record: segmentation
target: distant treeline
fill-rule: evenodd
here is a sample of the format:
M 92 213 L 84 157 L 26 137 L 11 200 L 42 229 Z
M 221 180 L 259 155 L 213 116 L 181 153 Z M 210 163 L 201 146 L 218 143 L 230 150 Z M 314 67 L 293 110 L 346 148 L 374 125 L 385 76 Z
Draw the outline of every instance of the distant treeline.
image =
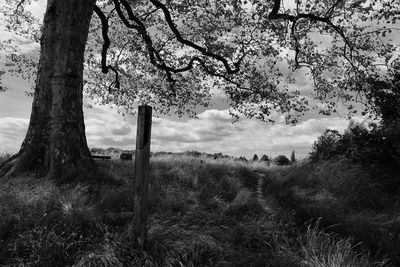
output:
M 170 152 L 161 151 L 157 152 L 151 152 L 151 157 L 158 157 L 167 155 L 182 156 L 187 156 L 207 158 L 214 159 L 230 159 L 245 162 L 249 161 L 245 156 L 235 157 L 229 155 L 225 155 L 220 152 L 218 153 L 208 153 L 196 151 L 174 152 Z M 256 153 L 250 161 L 257 161 L 266 162 L 269 166 L 269 164 L 282 165 L 288 165 L 296 162 L 295 153 L 294 150 L 291 155 L 290 159 L 284 155 L 280 155 L 274 158 L 264 155 L 259 158 Z M 105 155 L 110 156 L 114 159 L 118 159 L 122 153 L 129 153 L 134 156 L 136 150 L 122 150 L 124 149 L 110 147 L 106 149 L 98 148 L 94 148 L 90 149 L 92 155 Z
M 170 152 L 161 151 L 157 152 L 151 152 L 151 157 L 157 157 L 167 155 L 186 156 L 201 157 L 217 159 L 235 159 L 235 157 L 234 157 L 220 153 L 208 153 L 196 151 L 174 152 Z M 124 149 L 110 147 L 110 148 L 105 149 L 99 148 L 91 148 L 90 150 L 93 156 L 94 155 L 108 155 L 112 157 L 113 158 L 119 158 L 120 153 L 130 153 L 133 155 L 135 154 L 135 150 L 122 150 Z

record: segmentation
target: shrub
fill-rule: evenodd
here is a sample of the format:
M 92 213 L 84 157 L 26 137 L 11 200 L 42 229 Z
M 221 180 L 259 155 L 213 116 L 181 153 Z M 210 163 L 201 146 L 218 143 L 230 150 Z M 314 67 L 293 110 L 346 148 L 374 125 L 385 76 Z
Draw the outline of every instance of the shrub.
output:
M 351 164 L 360 164 L 373 178 L 373 182 L 377 183 L 383 186 L 387 192 L 395 193 L 400 187 L 400 119 L 386 124 L 372 127 L 372 129 L 368 129 L 360 124 L 351 123 L 349 128 L 343 136 L 336 131 L 332 130 L 328 130 L 314 143 L 312 152 L 310 154 L 310 162 L 313 164 L 324 161 L 330 160 L 334 158 L 343 157 Z
M 260 159 L 260 162 L 263 162 L 267 164 L 267 166 L 269 166 L 272 160 L 271 158 L 264 154 Z
M 290 164 L 290 160 L 285 156 L 284 155 L 280 155 L 273 159 L 273 161 L 274 163 L 279 166 L 289 165 Z
M 239 161 L 246 162 L 248 161 L 246 157 L 244 156 L 240 156 L 238 159 Z
M 328 129 L 315 141 L 312 147 L 312 151 L 309 156 L 311 163 L 315 163 L 321 160 L 327 160 L 339 154 L 343 153 L 343 151 L 339 151 L 339 149 L 337 146 L 338 141 L 342 138 L 342 135 L 337 131 Z
M 392 204 L 394 201 L 388 194 L 382 184 L 378 183 L 374 177 L 370 173 L 366 172 L 364 167 L 360 164 L 351 163 L 344 157 L 339 157 L 336 159 L 325 162 L 321 162 L 314 170 L 312 174 L 318 178 L 323 188 L 330 192 L 341 201 L 343 208 L 355 211 L 368 210 L 381 211 Z

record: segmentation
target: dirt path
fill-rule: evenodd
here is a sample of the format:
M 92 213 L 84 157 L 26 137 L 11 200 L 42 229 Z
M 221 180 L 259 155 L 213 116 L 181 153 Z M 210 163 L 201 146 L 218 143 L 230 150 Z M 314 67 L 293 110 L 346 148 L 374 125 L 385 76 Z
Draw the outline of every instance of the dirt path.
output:
M 264 196 L 263 195 L 262 189 L 263 183 L 263 179 L 265 174 L 261 172 L 255 172 L 258 176 L 258 181 L 257 186 L 256 195 L 258 202 L 263 208 L 267 210 L 270 209 L 270 208 L 266 201 Z

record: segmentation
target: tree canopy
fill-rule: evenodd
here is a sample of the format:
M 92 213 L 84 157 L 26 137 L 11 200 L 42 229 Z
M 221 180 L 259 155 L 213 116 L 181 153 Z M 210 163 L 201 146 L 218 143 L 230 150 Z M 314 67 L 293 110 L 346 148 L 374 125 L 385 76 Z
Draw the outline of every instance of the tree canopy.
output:
M 195 114 L 193 107 L 200 105 L 207 106 L 214 91 L 219 90 L 225 92 L 233 116 L 243 115 L 266 121 L 272 121 L 270 115 L 274 110 L 284 114 L 288 123 L 296 123 L 298 118 L 310 107 L 310 103 L 317 106 L 324 115 L 337 111 L 340 105 L 345 105 L 351 115 L 356 110 L 355 105 L 370 95 L 363 86 L 369 77 L 382 77 L 399 65 L 399 41 L 394 39 L 398 31 L 400 2 L 390 0 L 375 1 L 361 0 L 346 1 L 338 0 L 261 1 L 257 0 L 179 0 L 161 1 L 97 0 L 85 56 L 85 93 L 103 103 L 112 103 L 130 110 L 138 103 L 152 104 L 159 113 Z M 31 0 L 7 0 L 3 8 L 8 29 L 38 42 L 39 29 L 32 26 L 34 19 L 25 7 Z M 303 79 L 306 74 L 313 86 L 313 92 L 291 86 L 298 78 Z M 19 67 L 19 73 L 27 73 L 26 68 Z M 20 60 L 20 64 L 30 65 L 29 61 Z M 4 42 L 3 46 L 13 47 L 10 42 Z

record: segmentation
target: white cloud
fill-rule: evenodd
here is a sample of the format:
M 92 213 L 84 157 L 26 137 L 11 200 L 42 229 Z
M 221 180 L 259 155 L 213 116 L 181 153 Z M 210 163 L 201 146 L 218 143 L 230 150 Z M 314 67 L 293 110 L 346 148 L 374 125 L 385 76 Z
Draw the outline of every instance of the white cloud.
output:
M 296 127 L 280 124 L 272 125 L 253 120 L 243 119 L 232 125 L 228 110 L 208 110 L 198 115 L 199 119 L 191 119 L 184 121 L 176 121 L 164 118 L 158 118 L 154 119 L 152 134 L 152 151 L 158 151 L 160 150 L 177 152 L 187 150 L 197 150 L 211 153 L 214 152 L 220 152 L 236 156 L 243 155 L 249 157 L 255 154 L 267 154 L 271 156 L 275 156 L 281 154 L 289 154 L 293 149 L 302 157 L 306 156 L 316 138 L 329 128 L 342 131 L 347 127 L 348 123 L 345 119 L 337 118 L 331 118 L 309 119 L 301 123 Z
M 25 118 L 11 117 L 0 118 L 0 152 L 11 152 L 9 153 L 17 152 L 21 145 L 26 133 L 29 122 L 29 120 Z
M 293 149 L 299 157 L 306 157 L 314 141 L 327 129 L 335 129 L 343 133 L 347 126 L 349 121 L 336 117 L 306 119 L 297 126 L 291 126 L 278 123 L 272 125 L 249 119 L 242 119 L 236 123 L 232 123 L 228 110 L 209 109 L 199 114 L 197 119 L 177 120 L 170 117 L 164 118 L 153 118 L 151 147 L 153 151 L 164 151 L 179 152 L 189 150 L 196 150 L 211 153 L 220 152 L 234 156 L 244 155 L 251 158 L 254 154 L 274 156 L 281 154 L 289 155 Z M 104 107 L 99 107 L 86 110 L 85 118 L 87 138 L 89 146 L 106 148 L 111 146 L 126 149 L 134 149 L 136 134 L 136 118 L 127 116 L 123 117 Z
M 94 107 L 96 108 L 85 109 L 85 122 L 87 139 L 89 147 L 100 147 L 104 148 L 111 147 L 117 147 L 125 149 L 133 149 L 135 142 L 135 133 L 134 120 L 129 117 L 124 117 L 105 107 Z

